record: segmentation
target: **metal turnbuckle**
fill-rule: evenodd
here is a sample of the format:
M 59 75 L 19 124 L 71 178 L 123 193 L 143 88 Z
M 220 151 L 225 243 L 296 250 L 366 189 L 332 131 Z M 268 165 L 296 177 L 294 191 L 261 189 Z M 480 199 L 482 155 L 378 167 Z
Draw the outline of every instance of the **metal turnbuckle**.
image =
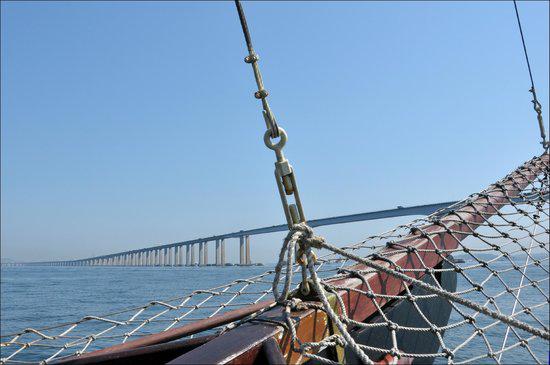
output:
M 293 169 L 289 162 L 285 157 L 282 150 L 287 141 L 287 136 L 286 132 L 283 128 L 279 127 L 279 141 L 274 142 L 269 128 L 264 134 L 264 142 L 266 147 L 274 151 L 276 156 L 277 162 L 275 162 L 275 177 L 285 215 L 289 229 L 296 224 L 306 222 Z M 289 203 L 288 197 L 293 197 L 294 203 Z

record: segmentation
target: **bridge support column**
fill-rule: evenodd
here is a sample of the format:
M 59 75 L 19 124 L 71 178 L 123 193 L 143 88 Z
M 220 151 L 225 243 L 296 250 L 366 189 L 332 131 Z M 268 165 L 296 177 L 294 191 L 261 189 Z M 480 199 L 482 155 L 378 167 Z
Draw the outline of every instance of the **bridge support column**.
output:
M 225 241 L 223 238 L 221 241 L 221 251 L 220 255 L 221 263 L 222 266 L 225 266 L 226 262 L 225 253 Z
M 178 250 L 179 254 L 179 266 L 183 266 L 184 251 L 183 250 L 184 246 L 182 245 L 180 245 Z
M 199 266 L 203 266 L 204 262 L 204 247 L 203 242 L 200 242 L 199 245 Z
M 203 265 L 207 266 L 208 264 L 208 243 L 206 240 L 204 243 L 204 247 L 203 251 L 204 251 Z
M 174 249 L 174 266 L 178 266 L 179 264 L 179 246 L 175 246 Z
M 220 266 L 220 241 L 219 239 L 215 241 L 215 264 L 216 266 Z
M 240 236 L 239 239 L 240 240 L 239 245 L 239 265 L 243 265 L 245 261 L 244 254 L 244 236 Z
M 245 257 L 246 265 L 251 265 L 250 248 L 250 237 L 248 234 L 245 238 Z
M 185 266 L 190 266 L 190 246 L 189 244 L 185 246 L 186 248 L 186 262 Z
M 192 244 L 190 245 L 191 249 L 191 265 L 194 266 L 195 264 L 195 244 Z

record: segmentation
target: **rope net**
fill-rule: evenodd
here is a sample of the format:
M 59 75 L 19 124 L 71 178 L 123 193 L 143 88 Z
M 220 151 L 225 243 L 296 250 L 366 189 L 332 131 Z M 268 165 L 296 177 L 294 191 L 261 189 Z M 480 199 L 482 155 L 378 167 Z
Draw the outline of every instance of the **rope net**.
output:
M 1 363 L 49 363 L 76 356 L 87 356 L 94 351 L 144 338 L 159 332 L 169 334 L 181 331 L 169 339 L 225 335 L 241 326 L 257 323 L 265 312 L 282 307 L 285 320 L 272 324 L 281 328 L 289 342 L 287 347 L 279 340 L 284 355 L 289 362 L 336 363 L 410 362 L 461 363 L 546 363 L 549 343 L 549 161 L 547 153 L 527 162 L 498 182 L 454 205 L 381 234 L 371 236 L 356 244 L 336 247 L 313 235 L 309 227 L 299 224 L 287 235 L 278 267 L 257 276 L 162 301 L 156 301 L 100 316 L 87 316 L 77 321 L 38 329 L 28 328 L 18 333 L 2 335 Z M 300 324 L 299 316 L 309 310 L 324 313 L 328 319 L 325 335 L 312 341 Z M 304 298 L 297 289 L 305 275 L 299 272 L 308 274 L 312 298 Z M 308 259 L 301 264 L 287 265 L 283 260 L 293 262 L 296 249 Z M 197 324 L 194 330 L 181 330 Z M 237 315 L 231 316 L 237 310 L 245 310 Z M 271 300 L 275 288 L 276 301 Z M 315 247 L 318 258 L 312 256 Z

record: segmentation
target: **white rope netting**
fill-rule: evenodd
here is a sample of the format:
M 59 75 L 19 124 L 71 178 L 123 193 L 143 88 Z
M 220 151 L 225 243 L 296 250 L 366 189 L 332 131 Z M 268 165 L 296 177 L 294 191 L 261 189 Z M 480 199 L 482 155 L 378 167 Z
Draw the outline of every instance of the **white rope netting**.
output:
M 291 351 L 300 354 L 302 361 L 337 363 L 377 362 L 385 358 L 443 363 L 512 363 L 517 362 L 546 363 L 548 354 L 549 300 L 549 162 L 546 154 L 529 161 L 489 188 L 450 207 L 355 244 L 339 248 L 314 237 L 309 227 L 296 227 L 287 238 L 288 246 L 299 246 L 308 259 L 305 266 L 291 265 L 291 276 L 283 265 L 252 278 L 234 281 L 226 285 L 162 301 L 156 301 L 100 316 L 87 316 L 74 322 L 2 335 L 1 364 L 51 362 L 129 341 L 162 331 L 170 330 L 251 305 L 257 305 L 263 309 L 192 335 L 222 334 L 254 319 L 276 304 L 259 305 L 265 301 L 271 301 L 276 270 L 281 283 L 276 282 L 277 298 L 288 314 L 281 326 L 290 333 Z M 307 342 L 296 329 L 295 311 L 312 308 L 326 313 L 338 330 L 318 342 Z M 291 292 L 302 280 L 304 266 L 317 299 L 313 301 L 299 300 Z M 352 305 L 350 298 L 361 305 L 360 311 Z M 319 256 L 314 264 L 313 248 Z

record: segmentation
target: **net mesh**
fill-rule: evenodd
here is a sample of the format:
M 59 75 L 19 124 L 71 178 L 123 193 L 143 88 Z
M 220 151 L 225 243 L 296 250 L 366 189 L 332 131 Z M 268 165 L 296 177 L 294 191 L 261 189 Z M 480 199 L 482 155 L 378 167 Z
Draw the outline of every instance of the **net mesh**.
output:
M 283 304 L 288 309 L 286 321 L 280 324 L 291 340 L 290 351 L 300 356 L 291 358 L 324 363 L 353 362 L 375 362 L 383 359 L 422 360 L 440 363 L 515 363 L 519 362 L 546 363 L 548 352 L 549 300 L 549 170 L 548 153 L 527 162 L 498 182 L 454 205 L 381 234 L 371 236 L 358 243 L 335 249 L 330 244 L 321 245 L 315 265 L 310 265 L 318 277 L 325 298 L 336 298 L 328 306 L 318 301 L 285 300 Z M 133 340 L 161 331 L 171 330 L 255 304 L 258 310 L 187 336 L 222 335 L 256 319 L 275 305 L 271 300 L 275 270 L 270 270 L 260 275 L 172 299 L 157 301 L 100 316 L 87 316 L 77 321 L 38 329 L 26 329 L 21 332 L 2 336 L 2 363 L 22 363 L 51 362 Z M 344 328 L 314 342 L 306 340 L 297 327 L 296 313 L 307 308 L 334 313 Z M 294 265 L 291 286 L 295 288 L 301 280 L 299 265 Z M 387 272 L 368 266 L 371 262 L 384 267 Z M 283 267 L 282 278 L 289 276 Z M 418 281 L 404 280 L 403 275 Z

